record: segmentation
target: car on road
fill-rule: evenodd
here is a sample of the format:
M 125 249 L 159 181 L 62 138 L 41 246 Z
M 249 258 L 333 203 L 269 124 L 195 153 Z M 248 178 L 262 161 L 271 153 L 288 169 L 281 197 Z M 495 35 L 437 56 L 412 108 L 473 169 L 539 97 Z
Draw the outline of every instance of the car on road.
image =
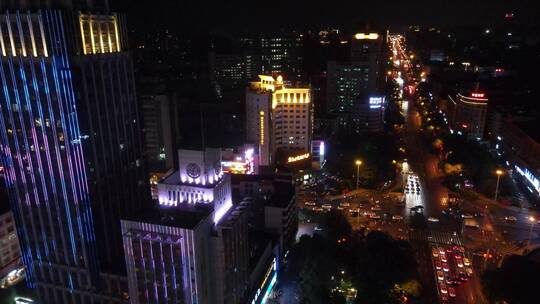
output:
M 505 216 L 505 220 L 508 222 L 516 222 L 517 220 L 518 219 L 514 216 Z
M 315 206 L 316 204 L 316 203 L 312 201 L 308 201 L 304 203 L 304 205 L 309 206 Z
M 314 229 L 316 231 L 324 231 L 322 230 L 324 229 L 319 226 L 315 226 Z
M 439 256 L 439 252 L 437 248 L 433 248 L 432 251 L 432 253 L 433 257 L 437 258 Z
M 339 206 L 344 207 L 350 207 L 350 203 L 346 202 L 343 202 L 339 204 L 341 205 Z
M 469 266 L 471 265 L 470 260 L 466 257 L 463 258 L 463 263 L 465 266 Z
M 463 223 L 464 226 L 468 228 L 473 228 L 478 229 L 480 228 L 480 224 L 474 219 L 465 219 Z
M 450 268 L 449 270 L 449 265 L 447 263 L 443 263 L 442 266 L 443 271 L 445 272 L 449 272 Z
M 446 284 L 442 283 L 441 284 L 440 282 L 439 287 L 441 294 L 447 294 L 448 292 L 448 288 L 447 290 Z
M 447 295 L 445 294 L 441 294 L 440 298 L 440 302 L 441 304 L 445 304 L 447 303 L 449 299 Z
M 439 222 L 439 219 L 434 217 L 430 217 L 429 216 L 428 221 L 433 222 Z
M 437 271 L 437 279 L 440 281 L 444 281 L 444 275 L 443 271 L 439 271 L 441 270 Z
M 446 254 L 440 254 L 440 258 L 443 263 L 446 263 L 447 261 Z
M 469 214 L 462 214 L 462 216 L 461 214 L 462 218 L 467 219 L 472 219 L 473 217 L 473 215 Z
M 456 297 L 455 289 L 452 287 L 448 287 L 448 293 L 450 297 Z
M 472 268 L 468 267 L 466 267 L 465 270 L 468 277 L 472 277 L 473 273 L 473 272 Z
M 458 276 L 460 280 L 465 282 L 466 281 L 468 280 L 468 276 L 464 271 L 460 269 L 458 275 Z
M 463 268 L 464 267 L 462 257 L 460 255 L 456 254 L 455 256 L 455 260 L 456 264 L 459 268 Z
M 330 204 L 324 204 L 321 206 L 323 209 L 330 210 L 332 209 L 332 205 Z
M 435 263 L 435 268 L 438 270 L 442 269 L 442 265 L 440 261 L 436 260 Z
M 403 220 L 403 216 L 399 215 L 393 215 L 392 218 L 394 220 Z
M 455 277 L 450 275 L 451 274 L 447 274 L 445 279 L 445 283 L 448 285 L 452 285 L 456 284 L 456 279 Z

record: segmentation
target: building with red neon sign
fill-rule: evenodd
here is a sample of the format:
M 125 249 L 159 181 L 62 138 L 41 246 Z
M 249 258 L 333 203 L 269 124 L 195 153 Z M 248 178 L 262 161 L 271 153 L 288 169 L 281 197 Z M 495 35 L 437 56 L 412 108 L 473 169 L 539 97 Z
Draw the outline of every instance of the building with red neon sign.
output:
M 465 136 L 469 139 L 482 139 L 484 136 L 487 112 L 488 100 L 484 92 L 474 91 L 466 96 L 459 93 L 455 95 L 449 95 L 448 112 L 449 123 L 452 131 Z

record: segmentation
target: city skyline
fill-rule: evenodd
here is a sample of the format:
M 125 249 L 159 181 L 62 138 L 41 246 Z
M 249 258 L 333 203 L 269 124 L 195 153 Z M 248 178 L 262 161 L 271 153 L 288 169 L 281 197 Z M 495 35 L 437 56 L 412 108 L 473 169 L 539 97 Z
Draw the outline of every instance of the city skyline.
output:
M 540 91 L 540 51 L 539 10 L 526 1 L 434 1 L 338 2 L 278 1 L 264 3 L 101 0 L 7 0 L 0 2 L 0 304 L 144 304 L 267 304 L 436 303 L 447 304 L 534 303 L 540 266 Z

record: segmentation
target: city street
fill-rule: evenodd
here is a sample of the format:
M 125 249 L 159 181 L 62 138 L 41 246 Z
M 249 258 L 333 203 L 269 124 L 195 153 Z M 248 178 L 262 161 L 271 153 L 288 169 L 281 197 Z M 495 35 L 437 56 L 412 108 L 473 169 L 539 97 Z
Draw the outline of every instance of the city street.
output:
M 422 241 L 431 244 L 443 245 L 462 244 L 457 234 L 460 230 L 461 221 L 442 216 L 442 211 L 447 208 L 448 195 L 449 191 L 442 183 L 442 176 L 439 171 L 438 166 L 439 160 L 436 155 L 430 153 L 430 143 L 423 141 L 421 118 L 416 108 L 414 96 L 405 96 L 408 100 L 404 115 L 406 124 L 404 137 L 406 146 L 407 162 L 410 170 L 419 175 L 423 196 L 424 216 L 439 220 L 428 226 L 429 230 L 425 232 L 426 238 L 410 236 L 422 244 Z M 456 288 L 454 297 L 450 297 L 445 293 L 441 295 L 441 290 L 437 288 L 441 302 L 466 303 L 487 303 L 482 293 L 480 284 L 477 274 L 473 276 Z M 407 54 L 399 43 L 394 43 L 400 47 L 395 48 L 393 53 L 402 62 L 407 59 Z M 429 263 L 424 260 L 419 260 L 420 272 L 424 276 L 429 274 L 428 267 Z M 419 249 L 427 250 L 433 246 L 420 245 L 416 242 Z M 436 270 L 433 264 L 431 275 L 436 281 Z M 421 259 L 433 256 L 429 253 L 418 256 Z M 407 77 L 404 78 L 402 87 L 407 85 Z M 406 76 L 407 72 L 402 69 L 400 74 Z M 430 279 L 424 278 L 424 284 Z

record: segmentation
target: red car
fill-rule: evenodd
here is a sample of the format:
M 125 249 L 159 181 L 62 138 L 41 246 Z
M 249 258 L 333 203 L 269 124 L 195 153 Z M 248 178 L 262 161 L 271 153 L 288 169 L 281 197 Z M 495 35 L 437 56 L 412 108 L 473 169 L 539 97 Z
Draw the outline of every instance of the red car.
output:
M 435 268 L 438 270 L 442 269 L 442 266 L 440 261 L 435 261 Z
M 455 290 L 453 287 L 449 287 L 448 289 L 448 293 L 450 297 L 456 297 Z

